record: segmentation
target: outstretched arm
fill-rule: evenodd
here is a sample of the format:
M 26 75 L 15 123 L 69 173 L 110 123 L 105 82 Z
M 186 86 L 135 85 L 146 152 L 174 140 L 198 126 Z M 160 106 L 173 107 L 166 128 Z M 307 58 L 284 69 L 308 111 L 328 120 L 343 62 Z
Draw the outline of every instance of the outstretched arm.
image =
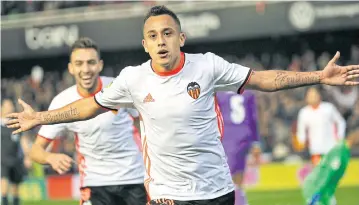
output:
M 350 86 L 359 85 L 359 83 L 354 79 L 359 77 L 359 65 L 340 66 L 335 63 L 340 57 L 339 51 L 336 54 L 323 70 L 319 71 L 311 72 L 298 72 L 277 70 L 259 71 L 253 71 L 251 76 L 245 88 L 269 92 L 295 88 L 305 86 L 318 84 L 337 85 L 345 85 Z
M 9 118 L 13 118 L 7 123 L 7 127 L 17 129 L 12 133 L 20 133 L 39 125 L 48 125 L 62 123 L 66 123 L 90 119 L 108 109 L 113 109 L 117 110 L 119 106 L 124 107 L 130 107 L 133 105 L 133 101 L 127 85 L 127 78 L 131 79 L 132 74 L 126 74 L 134 69 L 124 68 L 111 84 L 98 93 L 93 97 L 85 98 L 76 101 L 60 108 L 44 112 L 36 112 L 27 104 L 20 99 L 19 102 L 25 110 L 20 113 L 13 113 L 6 116 Z
M 78 121 L 86 120 L 92 118 L 105 111 L 101 106 L 96 103 L 94 97 L 89 97 L 78 100 L 61 108 L 49 111 L 40 112 L 36 112 L 31 108 L 32 107 L 20 99 L 19 102 L 24 109 L 24 111 L 20 113 L 13 113 L 6 116 L 13 119 L 9 120 L 7 124 L 8 127 L 18 129 L 12 133 L 14 134 L 26 131 L 31 129 L 39 125 L 46 125 L 71 122 Z
M 290 71 L 272 70 L 267 71 L 253 71 L 249 80 L 247 84 L 246 88 L 251 89 L 269 92 L 271 92 L 288 89 L 295 88 L 303 86 L 319 84 L 323 78 L 323 75 L 321 71 L 313 72 L 296 72 Z
M 58 109 L 49 111 L 39 112 L 37 114 L 37 118 L 39 121 L 40 125 L 45 125 L 61 123 L 65 123 L 77 121 L 87 120 L 92 118 L 108 110 L 102 109 L 102 107 L 96 103 L 94 97 L 88 97 L 90 98 L 86 98 L 78 100 L 70 104 Z

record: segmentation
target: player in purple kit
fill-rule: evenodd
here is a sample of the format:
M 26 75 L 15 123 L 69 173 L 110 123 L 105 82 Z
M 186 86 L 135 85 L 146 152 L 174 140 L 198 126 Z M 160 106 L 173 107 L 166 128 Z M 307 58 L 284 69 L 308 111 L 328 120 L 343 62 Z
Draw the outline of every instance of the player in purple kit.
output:
M 233 181 L 237 185 L 235 200 L 236 200 L 235 205 L 246 205 L 247 201 L 245 195 L 241 189 L 246 163 L 247 154 L 252 151 L 257 162 L 259 161 L 259 155 L 260 151 L 259 142 L 259 136 L 257 125 L 257 112 L 255 98 L 253 92 L 247 91 L 240 95 L 233 92 L 217 92 L 217 101 L 221 111 L 224 123 L 224 133 L 222 141 L 225 150 Z

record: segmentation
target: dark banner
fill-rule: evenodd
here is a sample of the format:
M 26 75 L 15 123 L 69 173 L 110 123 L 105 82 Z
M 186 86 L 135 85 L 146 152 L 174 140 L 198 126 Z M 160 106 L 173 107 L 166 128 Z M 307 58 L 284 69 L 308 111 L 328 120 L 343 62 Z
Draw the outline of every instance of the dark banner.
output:
M 184 31 L 187 35 L 187 44 L 192 44 L 200 42 L 207 42 L 264 37 L 268 36 L 289 35 L 304 32 L 312 32 L 321 31 L 359 28 L 359 2 L 283 2 L 281 3 L 274 3 L 218 9 L 198 10 L 194 12 L 179 12 L 178 14 Z M 102 20 L 93 21 L 60 25 L 52 25 L 36 27 L 9 29 L 2 29 L 1 34 L 1 43 L 2 59 L 37 57 L 42 57 L 66 54 L 69 46 L 80 36 L 87 36 L 94 39 L 104 51 L 137 48 L 141 47 L 143 16 L 130 18 Z

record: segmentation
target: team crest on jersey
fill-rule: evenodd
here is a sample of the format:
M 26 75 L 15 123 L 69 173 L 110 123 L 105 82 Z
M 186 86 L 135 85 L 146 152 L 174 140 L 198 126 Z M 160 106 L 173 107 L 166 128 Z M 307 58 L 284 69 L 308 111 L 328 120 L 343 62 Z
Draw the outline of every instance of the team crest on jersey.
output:
M 193 99 L 197 99 L 200 95 L 201 90 L 200 89 L 200 85 L 196 82 L 192 82 L 188 84 L 187 88 L 187 92 Z

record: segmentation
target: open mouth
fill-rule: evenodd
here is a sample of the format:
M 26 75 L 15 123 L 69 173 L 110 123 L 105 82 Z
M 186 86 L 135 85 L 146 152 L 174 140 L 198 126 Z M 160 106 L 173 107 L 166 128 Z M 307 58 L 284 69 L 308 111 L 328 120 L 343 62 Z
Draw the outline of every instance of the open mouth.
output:
M 158 55 L 162 58 L 166 58 L 168 55 L 168 51 L 166 50 L 160 50 L 158 53 Z
M 86 84 L 88 84 L 92 82 L 92 77 L 81 77 L 81 80 Z

